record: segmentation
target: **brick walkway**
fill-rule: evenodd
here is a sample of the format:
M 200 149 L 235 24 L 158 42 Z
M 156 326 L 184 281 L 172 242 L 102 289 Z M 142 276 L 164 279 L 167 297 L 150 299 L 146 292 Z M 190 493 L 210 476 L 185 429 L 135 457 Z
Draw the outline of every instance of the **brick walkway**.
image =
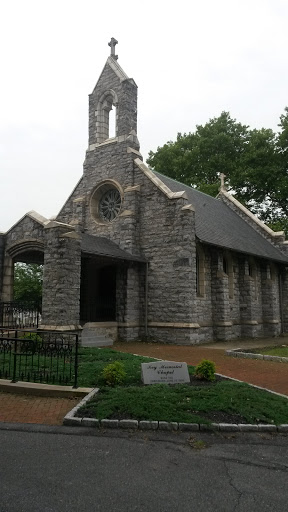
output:
M 226 356 L 224 349 L 198 346 L 184 346 L 166 345 L 155 343 L 142 343 L 120 343 L 113 345 L 113 349 L 125 352 L 144 355 L 168 360 L 185 361 L 189 364 L 197 365 L 203 358 L 215 361 L 217 372 L 253 384 L 284 394 L 288 395 L 288 364 L 269 361 L 243 359 Z M 61 425 L 64 417 L 80 400 L 80 398 L 54 398 L 26 395 L 19 395 L 10 393 L 0 392 L 0 421 L 5 422 L 29 423 L 51 425 Z
M 80 400 L 82 398 L 55 398 L 17 394 L 0 392 L 0 421 L 4 422 L 19 423 L 27 423 L 51 425 L 61 425 L 64 417 Z
M 203 359 L 208 359 L 215 362 L 217 372 L 225 375 L 284 394 L 288 395 L 288 364 L 269 361 L 243 359 L 230 357 L 225 355 L 225 350 L 217 348 L 205 348 L 201 346 L 184 346 L 166 345 L 155 343 L 142 343 L 120 343 L 113 345 L 113 349 L 125 352 L 159 358 L 168 360 L 186 362 L 192 365 L 196 365 Z

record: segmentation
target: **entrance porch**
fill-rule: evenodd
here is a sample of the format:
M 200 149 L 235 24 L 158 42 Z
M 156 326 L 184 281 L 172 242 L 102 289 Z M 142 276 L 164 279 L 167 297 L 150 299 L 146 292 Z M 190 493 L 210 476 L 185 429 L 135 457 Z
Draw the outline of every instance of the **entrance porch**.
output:
M 119 339 L 134 339 L 138 337 L 140 328 L 145 322 L 145 262 L 142 258 L 131 255 L 120 248 L 110 240 L 85 234 L 82 239 L 81 248 L 80 314 L 80 323 L 83 328 L 82 335 L 82 344 L 88 346 L 111 345 Z

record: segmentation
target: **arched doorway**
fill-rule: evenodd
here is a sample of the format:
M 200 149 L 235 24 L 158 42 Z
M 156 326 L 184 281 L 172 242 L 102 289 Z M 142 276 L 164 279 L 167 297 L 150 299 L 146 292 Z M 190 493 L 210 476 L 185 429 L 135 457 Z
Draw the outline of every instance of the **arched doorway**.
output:
M 1 326 L 11 328 L 38 327 L 41 316 L 42 288 L 42 277 L 44 261 L 44 246 L 43 242 L 36 240 L 31 240 L 12 245 L 6 252 L 4 261 L 3 286 L 1 301 L 0 316 L 0 322 Z

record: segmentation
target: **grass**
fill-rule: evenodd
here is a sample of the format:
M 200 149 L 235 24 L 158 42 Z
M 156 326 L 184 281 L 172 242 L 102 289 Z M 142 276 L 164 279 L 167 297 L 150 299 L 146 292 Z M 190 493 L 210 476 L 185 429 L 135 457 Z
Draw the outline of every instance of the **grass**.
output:
M 249 423 L 288 423 L 288 400 L 251 387 L 249 385 L 230 381 L 220 381 L 208 387 L 203 387 L 184 385 L 169 386 L 164 384 L 159 385 L 120 387 L 111 388 L 103 387 L 97 396 L 80 409 L 79 415 L 98 418 L 129 418 L 141 420 L 153 420 L 204 423 L 211 422 L 205 418 L 205 413 L 220 411 L 224 413 L 241 415 Z
M 144 362 L 154 361 L 155 359 L 143 357 L 136 357 L 131 354 L 125 354 L 108 349 L 88 348 L 79 348 L 79 354 L 78 377 L 78 387 L 96 387 L 104 384 L 101 375 L 103 368 L 113 361 L 123 361 L 127 375 L 123 385 L 139 384 L 141 381 L 141 363 Z M 59 384 L 73 383 L 74 379 L 74 358 L 72 357 L 70 362 L 66 357 L 64 365 L 62 357 L 58 362 L 55 357 L 47 355 L 46 357 L 37 353 L 33 355 L 24 352 L 17 355 L 16 378 L 21 381 L 21 373 L 25 376 L 30 375 L 29 380 L 34 380 L 39 381 L 39 375 L 46 375 L 47 379 L 43 378 L 43 382 L 47 381 L 48 383 Z M 9 359 L 9 355 L 2 352 L 0 355 L 0 378 L 6 378 L 7 371 L 7 378 L 12 378 L 13 358 Z M 67 377 L 69 382 L 65 382 Z
M 100 391 L 95 398 L 82 407 L 80 415 L 99 418 L 131 418 L 141 420 L 155 420 L 185 422 L 210 423 L 211 414 L 216 413 L 236 415 L 251 423 L 288 423 L 288 400 L 251 387 L 249 385 L 222 380 L 207 386 L 173 385 L 159 385 L 143 386 L 141 382 L 141 363 L 155 360 L 155 359 L 118 352 L 108 348 L 79 348 L 78 387 L 100 387 Z M 114 388 L 105 386 L 101 375 L 104 367 L 115 361 L 119 361 L 123 363 L 126 375 L 123 385 Z M 189 373 L 194 374 L 194 368 L 189 366 Z M 3 354 L 0 354 L 0 368 L 3 361 Z M 56 364 L 52 361 L 52 365 Z
M 204 387 L 199 386 L 179 385 L 170 386 L 161 384 L 146 386 L 141 385 L 141 363 L 154 360 L 152 359 L 119 352 L 109 349 L 93 349 L 83 348 L 80 352 L 79 377 L 79 386 L 100 386 L 100 391 L 95 398 L 86 404 L 81 409 L 80 415 L 101 419 L 106 418 L 129 418 L 141 420 L 153 420 L 204 423 L 211 423 L 204 414 L 218 412 L 242 416 L 247 422 L 256 423 L 288 423 L 288 400 L 254 388 L 246 384 L 237 383 L 223 380 Z M 101 374 L 104 367 L 114 361 L 121 361 L 127 374 L 124 384 L 114 388 L 103 385 Z M 194 374 L 194 368 L 189 366 L 189 373 Z
M 118 352 L 107 348 L 80 348 L 79 353 L 78 382 L 78 387 L 95 387 L 104 385 L 101 374 L 105 366 L 116 361 L 120 361 L 124 364 L 124 368 L 126 373 L 126 377 L 123 384 L 124 386 L 139 385 L 141 382 L 141 363 L 151 361 L 155 361 L 155 359 Z
M 259 353 L 259 354 L 276 356 L 281 357 L 288 357 L 288 347 L 284 345 L 280 347 L 274 347 L 256 350 L 255 352 Z

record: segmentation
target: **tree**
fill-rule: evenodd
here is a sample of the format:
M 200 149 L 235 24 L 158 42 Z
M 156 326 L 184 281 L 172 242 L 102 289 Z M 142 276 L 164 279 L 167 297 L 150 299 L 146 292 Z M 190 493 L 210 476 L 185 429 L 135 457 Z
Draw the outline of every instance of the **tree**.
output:
M 42 296 L 42 287 L 43 265 L 19 263 L 15 263 L 14 268 L 14 300 L 25 302 L 34 302 L 37 304 L 41 304 Z
M 176 142 L 169 141 L 163 147 L 158 147 L 155 153 L 150 151 L 147 162 L 149 166 L 159 172 L 211 195 L 216 196 L 220 186 L 219 174 L 224 173 L 226 177 L 227 188 L 245 205 L 273 228 L 287 230 L 288 224 L 287 218 L 288 210 L 287 200 L 288 192 L 288 107 L 280 118 L 280 130 L 277 135 L 270 129 L 251 129 L 231 118 L 229 112 L 222 112 L 219 117 L 211 119 L 203 126 L 198 124 L 194 133 L 182 134 L 178 132 Z

